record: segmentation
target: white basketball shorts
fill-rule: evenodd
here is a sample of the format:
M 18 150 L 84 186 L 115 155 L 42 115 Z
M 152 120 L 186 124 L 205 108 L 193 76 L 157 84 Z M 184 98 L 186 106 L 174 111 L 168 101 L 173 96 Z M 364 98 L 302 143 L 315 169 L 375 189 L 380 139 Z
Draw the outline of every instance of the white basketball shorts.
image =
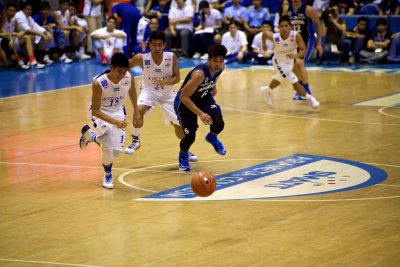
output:
M 294 62 L 293 60 L 289 61 L 281 61 L 277 58 L 273 58 L 272 63 L 273 61 L 273 66 L 276 71 L 276 74 L 272 76 L 272 78 L 277 80 L 281 77 L 282 77 L 287 80 L 292 84 L 293 84 L 299 81 L 298 80 L 297 76 L 293 73 Z

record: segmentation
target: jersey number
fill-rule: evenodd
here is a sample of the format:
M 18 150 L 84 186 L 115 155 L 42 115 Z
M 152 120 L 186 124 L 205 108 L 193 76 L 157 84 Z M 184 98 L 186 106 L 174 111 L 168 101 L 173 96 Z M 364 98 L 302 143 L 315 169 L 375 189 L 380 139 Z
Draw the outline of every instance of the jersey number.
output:
M 119 104 L 119 100 L 117 99 L 111 99 L 110 102 L 110 106 L 109 104 L 110 107 L 115 106 Z
M 301 26 L 299 25 L 292 25 L 293 30 L 299 33 L 301 33 Z

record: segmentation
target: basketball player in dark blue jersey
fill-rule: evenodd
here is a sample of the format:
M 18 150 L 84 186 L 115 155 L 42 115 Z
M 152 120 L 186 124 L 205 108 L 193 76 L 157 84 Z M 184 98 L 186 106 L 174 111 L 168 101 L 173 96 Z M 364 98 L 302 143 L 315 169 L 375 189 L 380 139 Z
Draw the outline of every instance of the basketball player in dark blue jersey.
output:
M 305 88 L 307 93 L 311 94 L 309 87 L 308 80 L 308 75 L 307 71 L 304 66 L 304 62 L 308 60 L 312 53 L 315 45 L 318 52 L 319 56 L 322 56 L 323 50 L 321 42 L 322 34 L 322 28 L 317 11 L 313 7 L 309 5 L 304 1 L 300 0 L 293 0 L 288 10 L 288 14 L 291 20 L 292 28 L 299 33 L 300 33 L 307 47 L 307 51 L 306 56 L 302 59 L 297 59 L 295 63 L 294 72 L 299 78 L 301 83 Z M 292 98 L 296 100 L 304 99 L 301 95 L 297 94 Z M 315 32 L 318 35 L 315 38 Z
M 179 170 L 190 171 L 189 156 L 188 152 L 196 137 L 196 132 L 198 127 L 197 120 L 198 116 L 205 125 L 210 125 L 210 132 L 205 136 L 206 141 L 213 145 L 216 152 L 221 155 L 225 155 L 226 151 L 224 147 L 216 136 L 224 129 L 224 123 L 221 110 L 214 98 L 217 92 L 216 83 L 220 75 L 224 69 L 224 61 L 228 50 L 222 45 L 212 45 L 208 51 L 208 63 L 196 66 L 186 77 L 181 87 L 176 96 L 174 106 L 184 133 L 184 137 L 180 142 L 179 165 Z

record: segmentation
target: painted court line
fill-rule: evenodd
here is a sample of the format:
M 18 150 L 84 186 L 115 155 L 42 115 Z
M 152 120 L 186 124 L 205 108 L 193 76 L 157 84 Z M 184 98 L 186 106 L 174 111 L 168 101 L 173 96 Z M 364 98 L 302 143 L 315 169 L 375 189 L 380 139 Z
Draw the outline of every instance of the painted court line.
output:
M 80 264 L 68 263 L 57 262 L 45 261 L 38 261 L 26 260 L 14 259 L 0 258 L 0 261 L 5 262 L 15 262 L 33 264 L 45 264 L 49 265 L 49 264 L 53 265 L 66 266 L 87 267 L 101 267 L 103 266 L 93 265 Z
M 348 123 L 359 124 L 374 125 L 395 126 L 400 126 L 400 124 L 384 123 L 364 122 L 357 121 L 337 120 L 332 119 L 314 118 L 307 117 L 301 116 L 286 115 L 280 114 L 275 114 L 263 112 L 255 111 L 251 111 L 226 107 L 220 107 L 223 109 L 237 112 L 250 113 L 262 115 L 265 115 L 279 117 L 293 118 L 300 119 L 314 120 L 321 121 L 333 122 L 342 123 Z

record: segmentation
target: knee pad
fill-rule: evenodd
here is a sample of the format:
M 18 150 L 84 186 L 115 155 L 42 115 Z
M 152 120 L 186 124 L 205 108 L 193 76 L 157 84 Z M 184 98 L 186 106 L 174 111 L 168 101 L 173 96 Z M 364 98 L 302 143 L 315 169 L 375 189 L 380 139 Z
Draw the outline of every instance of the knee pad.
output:
M 219 134 L 224 128 L 224 121 L 221 115 L 217 115 L 212 117 L 213 123 L 210 127 L 210 129 L 211 133 L 215 134 Z

